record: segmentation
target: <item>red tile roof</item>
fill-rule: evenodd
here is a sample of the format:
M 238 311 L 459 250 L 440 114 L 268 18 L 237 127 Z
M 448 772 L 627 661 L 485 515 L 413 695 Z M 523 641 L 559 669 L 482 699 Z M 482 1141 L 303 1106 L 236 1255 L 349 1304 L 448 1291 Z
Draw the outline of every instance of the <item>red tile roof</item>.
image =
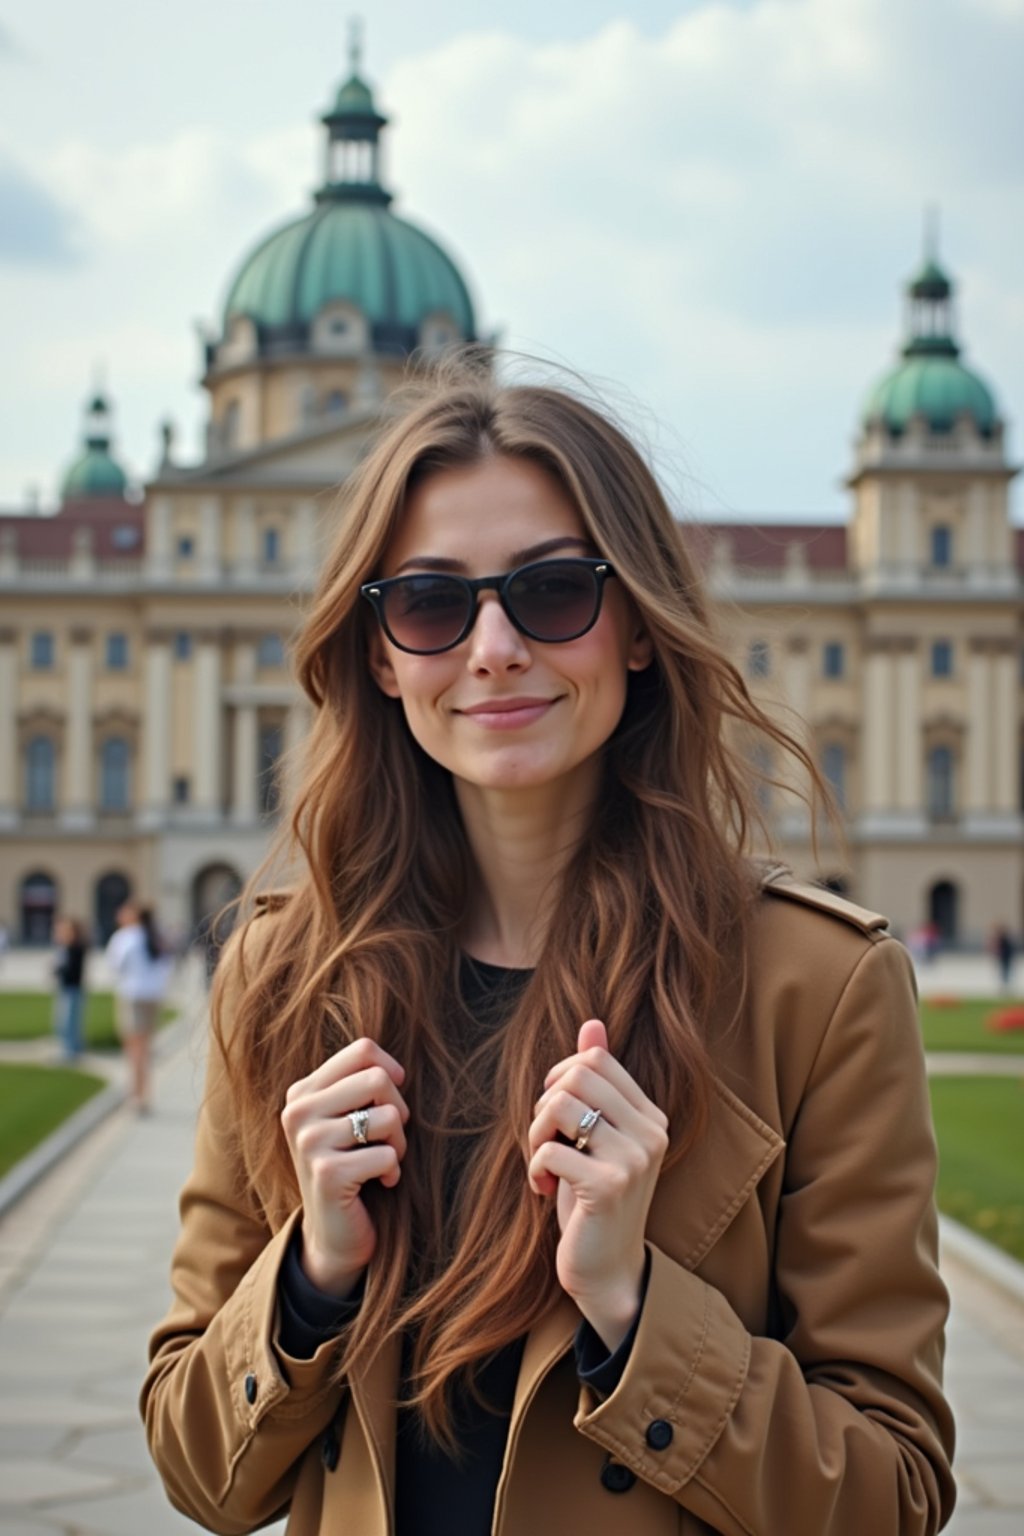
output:
M 94 557 L 104 561 L 136 561 L 144 554 L 145 530 L 142 506 L 116 498 L 92 498 L 69 502 L 56 514 L 0 515 L 0 532 L 14 529 L 17 554 L 23 559 L 67 559 L 73 553 L 75 533 L 85 527 L 93 532 L 92 546 Z M 126 535 L 117 530 L 134 530 L 135 538 L 129 543 Z
M 847 565 L 847 531 L 844 525 L 815 523 L 731 522 L 709 523 L 683 523 L 688 544 L 702 567 L 708 565 L 714 544 L 720 537 L 728 540 L 733 565 L 756 569 L 780 569 L 785 566 L 788 551 L 799 544 L 803 546 L 805 562 L 811 570 L 843 571 Z

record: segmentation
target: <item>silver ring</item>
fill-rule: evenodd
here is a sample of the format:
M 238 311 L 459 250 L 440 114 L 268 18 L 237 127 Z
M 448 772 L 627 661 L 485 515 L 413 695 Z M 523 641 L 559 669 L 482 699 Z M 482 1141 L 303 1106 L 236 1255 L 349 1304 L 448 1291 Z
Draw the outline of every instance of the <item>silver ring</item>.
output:
M 363 1108 L 348 1114 L 354 1140 L 358 1145 L 366 1147 L 369 1143 L 368 1133 L 370 1114 L 369 1109 Z
M 598 1122 L 602 1117 L 601 1109 L 588 1108 L 581 1117 L 577 1127 L 575 1146 L 576 1150 L 585 1151 L 593 1131 Z

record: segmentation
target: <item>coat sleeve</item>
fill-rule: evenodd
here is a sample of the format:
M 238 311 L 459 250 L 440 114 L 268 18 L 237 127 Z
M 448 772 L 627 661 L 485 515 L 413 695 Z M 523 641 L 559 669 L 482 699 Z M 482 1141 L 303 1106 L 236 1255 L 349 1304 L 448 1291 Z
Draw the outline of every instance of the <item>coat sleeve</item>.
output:
M 276 1345 L 278 1276 L 299 1212 L 272 1233 L 250 1193 L 231 1131 L 235 1118 L 221 1052 L 211 1043 L 205 1093 L 198 1120 L 194 1165 L 180 1197 L 181 1227 L 172 1262 L 173 1304 L 150 1339 L 150 1366 L 140 1397 L 151 1452 L 173 1505 L 214 1532 L 243 1534 L 271 1521 L 288 1507 L 303 1455 L 338 1412 L 344 1390 L 331 1379 L 336 1346 L 326 1342 L 309 1361 L 291 1360 Z M 225 962 L 224 1018 L 229 1029 L 238 984 L 238 943 Z
M 941 1390 L 943 1328 L 949 1303 L 937 1269 L 937 1225 L 933 1200 L 935 1153 L 911 967 L 903 948 L 887 939 L 872 945 L 854 967 L 824 1035 L 790 1133 L 773 1276 L 784 1320 L 780 1338 L 752 1336 L 720 1292 L 658 1250 L 653 1250 L 649 1286 L 631 1358 L 616 1391 L 602 1403 L 582 1389 L 576 1428 L 725 1536 L 863 1536 L 925 1536 L 940 1529 L 953 1511 L 952 1420 Z

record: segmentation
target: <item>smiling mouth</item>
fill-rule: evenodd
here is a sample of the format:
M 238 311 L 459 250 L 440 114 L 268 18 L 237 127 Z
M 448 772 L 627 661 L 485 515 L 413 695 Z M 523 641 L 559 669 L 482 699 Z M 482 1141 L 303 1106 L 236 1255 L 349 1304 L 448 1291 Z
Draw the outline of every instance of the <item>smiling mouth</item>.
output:
M 474 705 L 456 712 L 482 725 L 494 728 L 509 728 L 526 725 L 542 717 L 557 700 L 550 698 L 525 698 L 521 699 L 497 699 Z

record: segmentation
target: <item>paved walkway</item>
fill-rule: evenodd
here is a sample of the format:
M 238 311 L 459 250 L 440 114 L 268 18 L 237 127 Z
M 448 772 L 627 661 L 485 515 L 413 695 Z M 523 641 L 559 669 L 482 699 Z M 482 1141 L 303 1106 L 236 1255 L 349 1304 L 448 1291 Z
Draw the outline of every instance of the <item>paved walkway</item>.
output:
M 168 1301 L 168 1259 L 177 1228 L 176 1197 L 190 1161 L 194 1108 L 201 1085 L 202 1010 L 195 1000 L 175 1043 L 163 1042 L 156 1078 L 157 1114 L 143 1121 L 121 1108 L 0 1222 L 0 1531 L 5 1536 L 175 1536 L 199 1528 L 170 1508 L 149 1462 L 136 1406 L 148 1332 Z M 1024 1459 L 1021 1455 L 1021 1416 L 1024 1409 L 1024 1307 L 949 1255 L 943 1265 L 955 1299 L 949 1340 L 948 1381 L 959 1424 L 960 1505 L 949 1529 L 953 1536 L 1020 1536 L 1024 1528 Z

